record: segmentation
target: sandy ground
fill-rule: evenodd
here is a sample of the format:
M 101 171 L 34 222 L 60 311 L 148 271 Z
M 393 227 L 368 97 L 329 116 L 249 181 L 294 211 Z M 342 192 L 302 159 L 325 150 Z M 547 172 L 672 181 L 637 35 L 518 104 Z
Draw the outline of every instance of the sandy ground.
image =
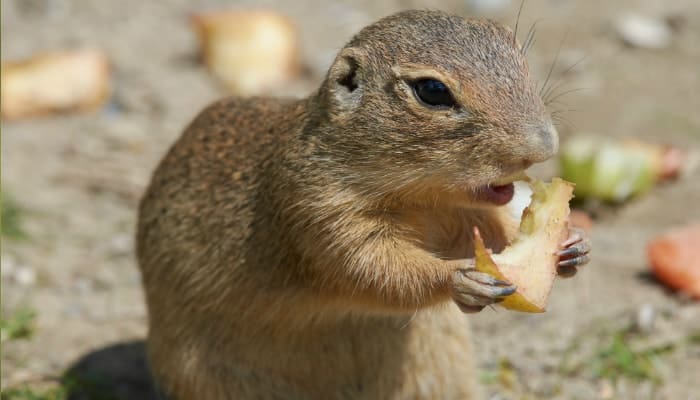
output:
M 146 334 L 145 310 L 133 254 L 135 205 L 154 165 L 187 122 L 205 105 L 226 93 L 196 60 L 196 41 L 187 23 L 187 12 L 241 3 L 218 1 L 170 1 L 20 0 L 2 2 L 2 59 L 12 59 L 55 48 L 96 47 L 105 50 L 113 61 L 116 89 L 112 103 L 103 112 L 2 123 L 2 191 L 20 206 L 25 240 L 2 240 L 2 310 L 5 320 L 28 308 L 36 312 L 32 336 L 2 343 L 2 388 L 28 386 L 38 391 L 54 386 L 59 376 L 89 373 L 87 398 L 149 398 L 141 340 Z M 621 207 L 603 209 L 592 233 L 594 256 L 591 264 L 574 279 L 557 282 L 547 314 L 525 315 L 489 308 L 473 318 L 481 377 L 491 399 L 700 399 L 700 305 L 669 292 L 648 278 L 644 246 L 649 239 L 673 226 L 700 219 L 700 175 L 696 173 L 681 181 L 663 186 Z M 559 127 L 563 140 L 580 131 L 610 137 L 630 136 L 700 149 L 700 3 L 695 0 L 656 1 L 652 0 L 596 1 L 538 0 L 527 2 L 520 24 L 527 28 L 540 17 L 536 46 L 528 55 L 535 74 L 543 80 L 561 42 L 562 50 L 553 76 L 566 82 L 562 88 L 585 88 L 566 97 L 567 123 Z M 289 15 L 299 22 L 308 77 L 271 94 L 303 96 L 318 83 L 336 51 L 358 29 L 379 17 L 404 8 L 439 8 L 466 14 L 463 1 L 324 2 L 319 0 L 262 2 Z M 611 27 L 614 20 L 628 13 L 674 19 L 676 28 L 671 46 L 661 50 L 632 49 L 623 45 Z M 512 26 L 518 4 L 513 4 L 497 16 Z M 537 168 L 535 172 L 544 176 L 555 173 L 554 161 Z M 586 59 L 564 75 L 563 71 L 583 55 Z M 640 374 L 634 368 L 640 363 L 648 367 Z M 641 318 L 641 329 L 632 329 Z

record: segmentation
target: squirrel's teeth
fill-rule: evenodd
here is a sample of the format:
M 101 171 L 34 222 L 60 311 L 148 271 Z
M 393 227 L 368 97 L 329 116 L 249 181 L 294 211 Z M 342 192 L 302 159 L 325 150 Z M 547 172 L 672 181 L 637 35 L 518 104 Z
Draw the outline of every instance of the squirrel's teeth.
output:
M 509 184 L 515 181 L 523 181 L 530 182 L 530 177 L 526 175 L 525 171 L 521 171 L 515 174 L 502 178 L 493 181 L 488 184 L 490 186 L 499 186 Z

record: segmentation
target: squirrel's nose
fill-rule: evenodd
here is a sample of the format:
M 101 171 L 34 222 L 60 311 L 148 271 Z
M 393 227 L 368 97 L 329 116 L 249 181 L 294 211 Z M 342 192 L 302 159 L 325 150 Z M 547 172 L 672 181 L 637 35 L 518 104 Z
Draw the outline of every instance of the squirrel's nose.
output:
M 529 140 L 529 153 L 526 157 L 529 163 L 535 163 L 542 162 L 550 158 L 557 153 L 559 143 L 557 130 L 551 122 L 548 122 L 545 126 L 538 128 L 531 134 L 531 138 Z

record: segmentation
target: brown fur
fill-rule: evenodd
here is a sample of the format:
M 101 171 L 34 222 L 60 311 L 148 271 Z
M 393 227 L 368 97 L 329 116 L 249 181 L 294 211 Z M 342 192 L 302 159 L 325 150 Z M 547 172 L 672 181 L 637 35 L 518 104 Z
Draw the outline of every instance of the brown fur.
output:
M 149 352 L 153 373 L 165 392 L 174 399 L 466 399 L 474 397 L 474 375 L 467 320 L 454 304 L 456 271 L 467 266 L 472 253 L 471 227 L 478 224 L 491 247 L 497 250 L 505 245 L 516 224 L 503 209 L 480 204 L 472 197 L 474 188 L 518 171 L 553 154 L 557 138 L 546 132 L 549 119 L 529 77 L 527 66 L 509 30 L 489 21 L 468 20 L 434 11 L 407 11 L 384 19 L 362 30 L 339 54 L 317 94 L 298 101 L 259 98 L 222 100 L 207 108 L 189 126 L 158 167 L 141 204 L 137 243 L 149 310 Z M 418 103 L 406 83 L 411 78 L 435 77 L 447 83 L 463 108 L 433 111 Z

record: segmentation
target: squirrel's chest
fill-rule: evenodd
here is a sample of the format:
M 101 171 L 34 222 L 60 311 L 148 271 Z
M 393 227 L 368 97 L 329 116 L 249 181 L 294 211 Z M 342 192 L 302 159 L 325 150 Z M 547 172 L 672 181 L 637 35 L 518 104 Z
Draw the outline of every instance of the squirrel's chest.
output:
M 451 209 L 412 214 L 407 220 L 412 226 L 411 230 L 416 235 L 415 239 L 419 245 L 442 259 L 461 259 L 474 257 L 473 234 L 473 228 L 477 226 L 485 240 L 487 246 L 495 252 L 501 251 L 509 241 L 513 238 L 515 231 L 512 221 L 500 213 L 489 210 L 475 210 Z

